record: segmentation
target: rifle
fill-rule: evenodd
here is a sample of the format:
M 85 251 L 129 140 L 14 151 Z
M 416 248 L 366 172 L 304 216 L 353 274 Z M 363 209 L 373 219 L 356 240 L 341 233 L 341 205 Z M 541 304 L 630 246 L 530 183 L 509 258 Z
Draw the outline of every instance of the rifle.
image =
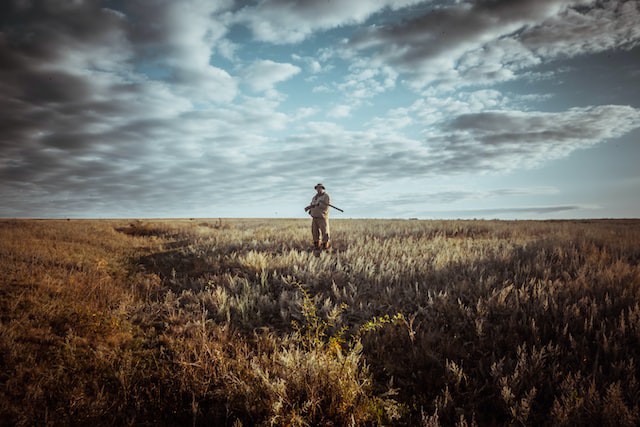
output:
M 329 206 L 341 212 L 343 212 L 345 211 L 331 204 L 327 204 Z M 307 211 L 313 207 L 310 205 L 309 207 L 308 205 L 306 209 L 305 207 L 305 211 Z M 318 202 L 321 203 L 325 204 L 324 202 Z

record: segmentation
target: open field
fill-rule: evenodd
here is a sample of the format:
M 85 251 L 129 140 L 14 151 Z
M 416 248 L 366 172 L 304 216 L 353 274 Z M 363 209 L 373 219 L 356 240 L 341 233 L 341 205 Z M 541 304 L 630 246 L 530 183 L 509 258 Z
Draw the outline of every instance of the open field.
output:
M 309 221 L 305 220 L 0 220 L 0 425 L 309 425 L 618 425 L 640 425 L 640 220 L 564 221 L 452 221 L 332 220 L 334 252 L 315 256 L 309 250 Z

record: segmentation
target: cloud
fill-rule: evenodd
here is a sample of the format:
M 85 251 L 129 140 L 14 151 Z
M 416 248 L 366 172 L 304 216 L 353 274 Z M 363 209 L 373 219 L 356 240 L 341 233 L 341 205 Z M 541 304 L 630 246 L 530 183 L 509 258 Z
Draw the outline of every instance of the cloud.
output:
M 267 42 L 281 44 L 301 42 L 315 32 L 363 22 L 371 16 L 385 9 L 397 10 L 422 1 L 423 0 L 385 0 L 340 2 L 308 0 L 264 0 L 253 6 L 246 6 L 236 13 L 234 22 L 246 24 L 252 31 L 256 39 Z
M 484 84 L 515 79 L 521 76 L 529 76 L 522 70 L 558 59 L 570 58 L 617 49 L 631 49 L 640 43 L 640 7 L 636 1 L 623 1 L 613 0 L 591 4 L 586 4 L 581 7 L 570 7 L 534 25 L 526 26 L 516 33 L 490 41 L 478 49 L 466 51 L 461 57 L 455 68 L 462 80 L 479 84 Z
M 343 105 L 338 105 L 334 106 L 331 110 L 327 112 L 327 117 L 334 118 L 343 118 L 348 117 L 351 113 L 352 107 L 353 106 L 341 104 Z
M 570 57 L 620 48 L 629 50 L 640 43 L 640 5 L 635 0 L 621 1 L 610 0 L 601 2 L 591 7 L 581 8 L 569 8 L 562 13 L 549 18 L 537 26 L 527 29 L 519 37 L 522 44 L 539 56 L 547 58 Z
M 471 3 L 456 3 L 447 7 L 432 8 L 407 20 L 369 27 L 360 31 L 349 40 L 347 47 L 357 54 L 368 56 L 373 65 L 388 65 L 408 76 L 417 88 L 435 82 L 445 87 L 458 87 L 462 85 L 483 84 L 511 80 L 518 77 L 521 70 L 563 56 L 573 56 L 615 48 L 630 48 L 637 45 L 640 39 L 640 15 L 637 2 L 612 0 L 598 3 L 588 0 L 524 0 L 518 1 L 478 1 Z
M 435 91 L 429 92 L 425 92 L 423 98 L 416 101 L 406 110 L 408 114 L 413 114 L 420 123 L 424 126 L 433 125 L 461 115 L 475 113 L 489 110 L 504 109 L 509 107 L 511 100 L 497 90 L 489 89 L 470 91 L 452 94 L 442 95 Z
M 457 170 L 463 172 L 469 168 L 487 171 L 512 170 L 519 167 L 532 168 L 550 160 L 565 157 L 577 149 L 585 148 L 623 135 L 640 126 L 640 110 L 625 106 L 608 105 L 584 108 L 575 108 L 559 113 L 508 111 L 490 111 L 461 115 L 452 119 L 433 134 L 431 139 L 433 154 L 438 163 L 450 171 Z
M 313 176 L 333 176 L 350 186 L 366 185 L 366 183 L 391 181 L 406 178 L 418 179 L 428 177 L 501 173 L 520 168 L 531 169 L 551 160 L 565 157 L 576 151 L 623 135 L 640 126 L 640 110 L 623 106 L 598 106 L 600 107 L 577 108 L 555 113 L 502 110 L 462 114 L 426 127 L 424 140 L 406 137 L 396 132 L 379 132 L 376 128 L 360 131 L 350 131 L 329 123 L 309 123 L 305 130 L 282 141 L 277 153 L 269 153 L 275 170 L 291 170 L 294 175 L 297 168 L 290 159 L 302 159 L 313 153 L 313 163 L 305 166 L 305 174 Z M 322 150 L 312 149 L 320 145 Z
M 301 62 L 306 66 L 307 71 L 311 74 L 316 74 L 324 71 L 321 63 L 316 58 L 308 56 L 303 57 L 294 53 L 291 58 L 296 61 Z
M 233 172 L 244 159 L 238 152 L 245 144 L 261 140 L 253 125 L 268 131 L 282 125 L 282 114 L 273 112 L 273 106 L 249 100 L 224 109 L 220 104 L 235 99 L 237 82 L 225 71 L 210 64 L 211 56 L 226 30 L 216 14 L 225 12 L 223 2 L 153 2 L 141 0 L 126 3 L 121 11 L 102 8 L 102 1 L 66 2 L 52 6 L 51 2 L 3 2 L 0 11 L 0 79 L 2 119 L 0 173 L 0 189 L 4 200 L 20 208 L 3 208 L 3 212 L 38 213 L 37 209 L 50 214 L 94 211 L 122 215 L 135 210 L 149 215 L 165 204 L 172 191 L 194 202 L 197 195 L 194 184 L 207 184 L 213 170 L 220 173 Z M 238 127 L 255 131 L 243 138 L 237 132 Z
M 339 92 L 344 94 L 350 99 L 359 100 L 372 97 L 383 93 L 394 88 L 398 76 L 397 72 L 390 67 L 386 66 L 371 68 L 369 64 L 365 62 L 356 60 L 349 66 L 349 74 L 345 77 L 344 81 L 336 85 Z
M 273 113 L 275 101 L 249 97 L 238 106 L 179 113 L 167 123 L 166 119 L 131 120 L 114 127 L 96 131 L 90 136 L 69 132 L 66 136 L 57 135 L 55 144 L 43 135 L 25 139 L 25 147 L 13 147 L 0 167 L 1 189 L 7 200 L 40 200 L 40 205 L 23 205 L 35 212 L 46 204 L 46 212 L 66 215 L 99 206 L 104 215 L 132 216 L 128 212 L 141 216 L 173 215 L 194 216 L 197 209 L 219 212 L 221 206 L 245 206 L 272 192 L 275 185 L 284 199 L 299 192 L 310 181 L 327 181 L 328 185 L 343 188 L 343 199 L 353 192 L 404 179 L 419 180 L 423 178 L 505 171 L 518 167 L 531 168 L 551 158 L 557 158 L 624 133 L 640 123 L 640 111 L 629 107 L 611 106 L 574 109 L 559 113 L 508 111 L 462 114 L 431 127 L 431 136 L 421 141 L 392 132 L 382 134 L 373 130 L 349 130 L 330 122 L 309 122 L 297 126 L 294 132 L 282 137 L 267 136 L 270 129 L 276 132 L 290 126 L 287 115 Z M 485 198 L 549 193 L 544 189 L 507 189 L 483 192 Z M 432 192 L 431 197 L 441 203 L 474 199 L 474 192 Z M 178 198 L 183 210 L 169 202 Z M 378 208 L 383 210 L 387 202 L 377 201 Z
M 155 78 L 156 73 L 161 75 L 185 95 L 199 102 L 229 102 L 237 95 L 237 84 L 234 78 L 221 68 L 212 65 L 212 56 L 215 51 L 228 58 L 233 52 L 232 46 L 224 37 L 227 31 L 227 24 L 223 15 L 234 4 L 230 0 L 213 2 L 202 0 L 189 0 L 180 2 L 145 0 L 124 3 L 127 20 L 125 28 L 136 53 L 137 72 L 147 72 L 148 77 Z
M 381 63 L 388 63 L 407 73 L 418 74 L 423 83 L 445 77 L 456 68 L 456 61 L 466 53 L 483 47 L 483 45 L 509 35 L 524 27 L 538 23 L 560 12 L 573 3 L 565 0 L 527 0 L 518 2 L 504 1 L 480 1 L 473 4 L 459 3 L 450 7 L 436 8 L 406 21 L 382 26 L 372 26 L 351 39 L 349 43 L 350 47 L 362 51 L 374 51 L 373 57 Z
M 289 79 L 301 71 L 300 67 L 287 63 L 280 63 L 269 60 L 257 60 L 247 67 L 244 71 L 244 76 L 245 80 L 254 91 L 260 92 L 272 90 L 275 84 Z
M 252 171 L 250 177 L 276 176 L 284 183 L 278 188 L 285 193 L 300 187 L 305 179 L 325 181 L 335 186 L 352 189 L 377 187 L 384 183 L 450 176 L 475 176 L 488 173 L 500 173 L 518 168 L 533 168 L 550 160 L 567 156 L 573 152 L 619 136 L 640 125 L 640 110 L 618 106 L 604 106 L 579 109 L 573 109 L 558 113 L 526 112 L 509 110 L 484 113 L 462 114 L 431 127 L 424 140 L 406 137 L 396 132 L 381 133 L 376 130 L 349 130 L 330 122 L 310 122 L 296 132 L 278 141 L 277 147 L 265 146 L 248 169 Z M 504 189 L 482 194 L 483 198 L 541 195 L 553 194 L 548 188 L 532 189 Z M 472 197 L 473 194 L 434 194 L 441 203 Z
M 159 3 L 152 9 L 148 3 L 141 1 L 127 3 L 133 10 L 129 16 L 112 10 L 100 8 L 99 2 L 71 2 L 59 7 L 48 7 L 47 2 L 4 2 L 2 13 L 4 18 L 0 46 L 0 86 L 5 96 L 1 98 L 6 132 L 0 143 L 14 145 L 13 141 L 47 139 L 59 148 L 89 146 L 95 141 L 93 134 L 102 127 L 114 128 L 123 127 L 134 119 L 140 121 L 171 118 L 189 109 L 194 101 L 230 101 L 235 95 L 235 82 L 226 72 L 207 63 L 210 50 L 205 43 L 210 26 L 197 18 L 182 35 L 178 29 L 194 11 L 211 12 L 211 7 L 204 8 L 205 2 L 193 2 L 194 8 L 172 10 L 172 2 Z M 156 78 L 149 70 L 155 67 L 167 67 L 168 77 Z M 154 22 L 170 29 L 166 31 L 154 30 Z M 156 61 L 142 69 L 141 59 Z

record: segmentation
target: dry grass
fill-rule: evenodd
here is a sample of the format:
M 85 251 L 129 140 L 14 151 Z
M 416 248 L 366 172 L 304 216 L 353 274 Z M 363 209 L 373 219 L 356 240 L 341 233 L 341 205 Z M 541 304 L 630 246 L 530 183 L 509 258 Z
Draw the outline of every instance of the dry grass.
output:
M 640 348 L 640 221 L 560 221 L 556 222 L 333 220 L 335 253 L 315 256 L 309 251 L 309 223 L 299 220 L 213 220 L 117 221 L 0 220 L 0 367 L 0 425 L 134 424 L 139 425 L 425 425 L 638 425 L 640 421 L 638 366 Z

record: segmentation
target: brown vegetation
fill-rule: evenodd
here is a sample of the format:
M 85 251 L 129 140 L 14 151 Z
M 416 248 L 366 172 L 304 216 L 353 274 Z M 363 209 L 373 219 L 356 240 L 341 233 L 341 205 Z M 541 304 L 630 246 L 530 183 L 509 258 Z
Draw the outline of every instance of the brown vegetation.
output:
M 640 221 L 551 221 L 547 222 L 342 220 L 333 222 L 334 252 L 315 257 L 310 251 L 307 220 L 48 221 L 0 220 L 0 425 L 132 424 L 143 425 L 475 425 L 638 425 L 640 421 L 639 355 L 640 351 Z

